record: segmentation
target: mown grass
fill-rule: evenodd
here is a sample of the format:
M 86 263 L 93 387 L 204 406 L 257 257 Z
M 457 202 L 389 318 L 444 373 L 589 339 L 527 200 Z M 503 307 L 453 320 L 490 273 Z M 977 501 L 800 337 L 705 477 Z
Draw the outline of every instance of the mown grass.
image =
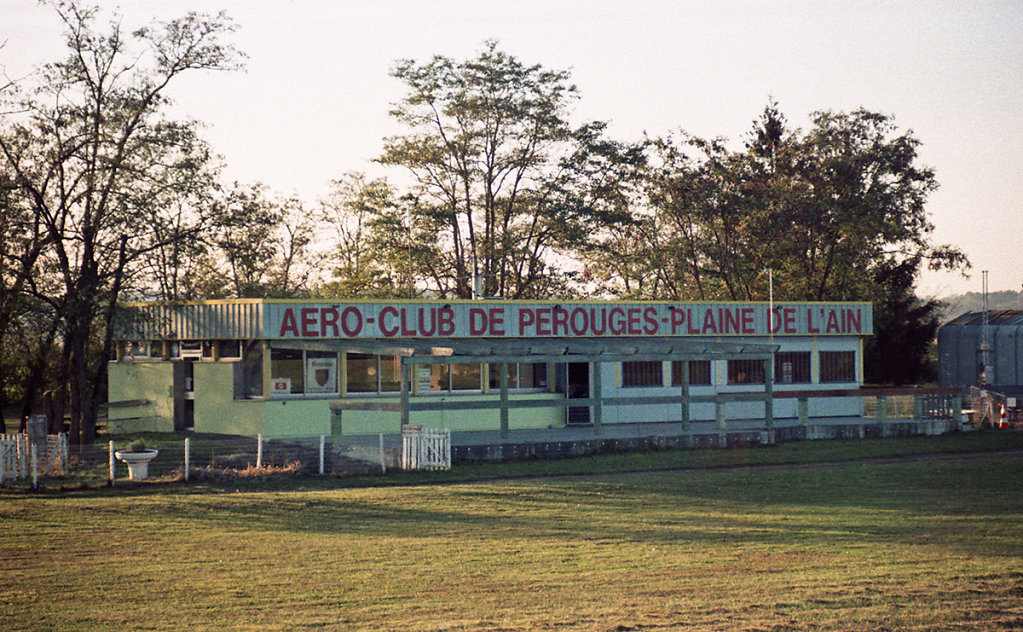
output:
M 460 483 L 321 489 L 260 490 L 151 485 L 75 494 L 19 494 L 0 497 L 0 629 L 7 630 L 478 630 L 565 630 L 1004 629 L 1023 625 L 1023 458 L 1013 454 L 832 465 L 673 470 Z M 835 460 L 827 443 L 815 442 L 823 461 Z M 733 451 L 705 451 L 735 459 Z

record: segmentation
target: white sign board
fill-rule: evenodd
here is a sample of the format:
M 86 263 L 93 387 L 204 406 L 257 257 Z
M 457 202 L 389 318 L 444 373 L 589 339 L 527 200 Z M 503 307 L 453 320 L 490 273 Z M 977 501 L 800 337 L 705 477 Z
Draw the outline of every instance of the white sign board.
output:
M 306 362 L 305 393 L 337 393 L 337 357 L 331 358 L 308 358 Z
M 272 395 L 284 395 L 291 394 L 292 385 L 291 382 L 291 378 L 283 377 L 279 378 L 272 378 L 271 383 L 271 391 Z

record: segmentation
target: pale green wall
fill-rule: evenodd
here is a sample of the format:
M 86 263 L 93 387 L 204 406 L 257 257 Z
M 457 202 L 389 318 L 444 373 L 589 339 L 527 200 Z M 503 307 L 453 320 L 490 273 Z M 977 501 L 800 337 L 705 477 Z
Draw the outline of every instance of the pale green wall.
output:
M 146 399 L 149 403 L 140 406 L 122 407 L 111 407 L 108 411 L 108 422 L 110 433 L 117 434 L 144 432 L 173 432 L 173 425 L 172 366 L 170 362 L 116 362 L 108 364 L 108 401 L 112 403 L 123 401 Z
M 262 434 L 266 437 L 311 437 L 331 434 L 330 398 L 304 399 L 234 400 L 234 362 L 217 362 L 201 361 L 193 364 L 194 410 L 194 432 L 251 436 Z M 144 416 L 144 420 L 121 421 L 123 432 L 152 431 L 173 432 L 172 361 L 111 363 L 109 374 L 110 401 L 149 399 L 147 406 L 111 410 L 111 419 Z M 500 414 L 499 410 L 442 410 L 410 413 L 410 423 L 433 428 L 449 428 L 454 431 L 500 430 Z M 342 416 L 342 433 L 347 435 L 401 432 L 399 412 L 343 411 Z M 510 429 L 544 428 L 564 425 L 564 408 L 538 408 L 534 409 L 510 409 L 509 424 Z M 416 396 L 411 401 L 496 401 L 499 395 L 492 393 L 486 395 Z M 564 395 L 548 393 L 513 394 L 511 399 L 562 399 Z M 397 403 L 397 397 L 367 399 L 359 397 L 359 401 L 383 401 Z
M 248 436 L 255 436 L 259 434 L 269 435 L 266 426 L 265 402 L 261 400 L 234 400 L 234 362 L 195 362 L 193 366 L 194 409 L 194 431 L 204 433 L 229 434 Z
M 448 428 L 454 431 L 500 430 L 500 411 L 495 409 L 483 410 L 447 410 L 410 412 L 409 423 L 431 428 Z M 372 434 L 383 432 L 400 432 L 400 412 L 343 411 L 341 423 L 343 435 Z M 560 427 L 565 425 L 565 408 L 549 408 L 509 409 L 509 429 L 544 429 L 554 426 Z M 498 394 L 475 396 L 420 396 L 411 398 L 413 402 L 476 401 L 498 401 Z M 542 400 L 546 399 L 561 400 L 565 396 L 561 394 L 537 393 L 511 395 L 512 399 Z M 367 401 L 378 401 L 397 402 L 396 398 L 375 398 Z

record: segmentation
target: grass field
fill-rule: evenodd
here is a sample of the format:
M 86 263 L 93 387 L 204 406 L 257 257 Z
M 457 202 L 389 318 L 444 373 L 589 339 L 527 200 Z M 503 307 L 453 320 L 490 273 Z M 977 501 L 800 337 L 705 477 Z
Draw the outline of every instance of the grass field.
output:
M 402 484 L 328 489 L 319 481 L 298 481 L 276 490 L 148 485 L 103 491 L 0 495 L 0 630 L 661 630 L 684 629 L 733 630 L 841 629 L 854 630 L 981 630 L 1023 628 L 1023 457 L 1016 453 L 829 464 L 777 465 L 498 480 L 478 483 Z M 862 450 L 860 442 L 815 442 L 824 461 L 842 461 L 842 450 Z M 890 453 L 915 452 L 887 439 Z M 736 451 L 707 451 L 734 460 Z

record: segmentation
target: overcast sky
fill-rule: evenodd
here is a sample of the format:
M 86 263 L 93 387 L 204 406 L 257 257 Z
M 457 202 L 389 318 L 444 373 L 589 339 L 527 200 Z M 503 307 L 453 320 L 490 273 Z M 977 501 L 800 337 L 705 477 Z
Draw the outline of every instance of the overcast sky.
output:
M 951 2 L 929 1 L 686 2 L 525 1 L 273 0 L 124 0 L 98 3 L 108 9 L 122 5 L 122 26 L 129 28 L 192 11 L 226 11 L 240 27 L 232 41 L 248 55 L 245 72 L 186 77 L 172 87 L 178 114 L 206 122 L 206 137 L 225 161 L 229 178 L 245 182 L 262 181 L 281 194 L 315 201 L 327 191 L 330 180 L 352 170 L 392 178 L 398 174 L 373 163 L 384 137 L 402 131 L 388 118 L 389 107 L 403 95 L 402 85 L 388 74 L 398 58 L 426 59 L 436 54 L 463 59 L 478 53 L 485 39 L 498 39 L 501 48 L 528 64 L 570 70 L 581 95 L 574 113 L 576 123 L 594 119 L 610 121 L 612 135 L 627 141 L 683 129 L 700 136 L 724 136 L 738 143 L 772 96 L 792 126 L 806 127 L 811 111 L 865 108 L 893 115 L 902 130 L 911 130 L 922 143 L 920 162 L 935 169 L 941 187 L 929 200 L 935 243 L 953 243 L 967 252 L 974 266 L 971 276 L 926 273 L 919 288 L 924 295 L 942 296 L 981 289 L 980 270 L 989 270 L 991 290 L 1020 290 L 1023 283 L 1023 0 Z M 59 24 L 53 12 L 34 0 L 0 0 L 0 64 L 13 79 L 25 75 L 40 63 L 63 56 Z

